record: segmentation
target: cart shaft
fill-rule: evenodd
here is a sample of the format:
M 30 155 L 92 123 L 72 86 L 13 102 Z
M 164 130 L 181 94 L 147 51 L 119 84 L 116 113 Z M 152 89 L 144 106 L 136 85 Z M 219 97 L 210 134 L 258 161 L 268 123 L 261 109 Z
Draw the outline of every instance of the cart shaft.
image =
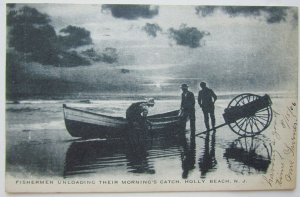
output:
M 199 133 L 194 136 L 199 136 L 199 135 L 207 133 L 207 132 L 215 130 L 228 124 L 226 123 L 222 123 L 224 124 L 221 124 L 210 129 Z

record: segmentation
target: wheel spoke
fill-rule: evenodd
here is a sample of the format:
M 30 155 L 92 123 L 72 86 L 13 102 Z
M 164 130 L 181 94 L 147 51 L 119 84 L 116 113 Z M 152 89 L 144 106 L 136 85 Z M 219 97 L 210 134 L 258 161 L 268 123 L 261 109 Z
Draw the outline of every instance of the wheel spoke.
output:
M 239 136 L 241 131 L 242 131 L 240 127 L 237 125 L 237 130 L 236 131 Z
M 255 114 L 256 117 L 268 118 L 269 116 L 266 114 L 260 115 L 262 114 Z
M 251 118 L 252 122 L 253 129 L 253 133 L 254 133 L 258 132 L 254 130 L 258 128 L 255 126 L 255 122 L 253 118 Z
M 236 122 L 238 125 L 246 118 L 241 118 L 243 119 L 241 119 Z
M 256 116 L 256 117 L 261 119 L 265 121 L 268 121 L 268 118 L 264 117 Z
M 266 115 L 255 115 L 253 116 L 265 119 L 268 119 L 270 117 Z
M 257 111 L 256 113 L 260 113 L 261 112 L 269 110 L 267 109 L 269 108 L 264 108 L 262 109 Z
M 244 99 L 241 100 L 242 104 L 245 104 Z
M 253 130 L 250 128 L 252 127 L 251 124 L 251 119 L 249 117 L 248 121 L 249 129 Z M 248 132 L 248 130 L 245 131 Z M 247 128 L 248 128 L 248 127 L 247 126 Z
M 253 118 L 258 121 L 264 128 L 265 124 L 262 122 L 256 117 Z
M 247 124 L 246 122 L 245 130 L 243 131 L 247 132 L 247 130 L 249 123 L 249 119 L 247 119 Z
M 247 129 L 249 125 L 249 118 L 247 118 L 244 131 L 247 132 Z
M 238 127 L 237 135 L 238 134 L 240 134 L 241 129 Z
M 235 124 L 233 124 L 232 128 L 238 127 L 237 126 L 236 122 Z
M 249 104 L 250 100 L 250 96 L 246 97 L 248 101 Z
M 257 130 L 258 133 L 260 130 L 258 126 L 254 117 L 253 116 L 254 125 L 256 126 Z
M 247 120 L 246 118 L 245 121 L 243 121 L 242 125 L 239 127 L 243 130 L 244 130 L 243 127 Z
M 249 118 L 249 122 L 251 131 L 253 134 L 253 127 L 252 120 L 253 119 Z
M 255 113 L 263 113 L 261 112 L 269 113 L 270 108 L 269 110 L 269 108 L 264 108 L 259 110 Z
M 256 133 L 258 131 L 256 125 L 255 124 L 255 120 L 252 118 L 253 132 Z M 255 129 L 256 129 L 256 130 L 255 131 Z
M 259 117 L 255 117 L 258 119 L 262 121 L 263 123 L 264 124 L 265 124 L 269 121 L 265 118 Z

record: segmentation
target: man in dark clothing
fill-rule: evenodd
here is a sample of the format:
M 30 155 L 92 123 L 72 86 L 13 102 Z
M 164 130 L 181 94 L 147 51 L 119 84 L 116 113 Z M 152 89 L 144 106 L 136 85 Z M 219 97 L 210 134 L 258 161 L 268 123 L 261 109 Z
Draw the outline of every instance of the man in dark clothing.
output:
M 183 115 L 186 121 L 188 117 L 190 120 L 190 128 L 192 133 L 196 132 L 195 131 L 195 98 L 193 93 L 188 90 L 188 85 L 186 84 L 182 84 L 181 86 L 182 92 L 181 107 L 182 113 L 183 111 Z
M 146 119 L 148 112 L 148 107 L 153 107 L 155 103 L 153 98 L 149 99 L 148 100 L 148 101 L 133 103 L 126 111 L 126 118 L 128 121 L 130 126 L 133 127 L 137 127 L 137 126 L 143 129 L 147 128 L 147 119 Z
M 198 98 L 198 103 L 202 109 L 204 116 L 204 120 L 207 131 L 208 130 L 210 129 L 209 120 L 209 113 L 210 115 L 212 127 L 215 127 L 215 123 L 214 104 L 216 102 L 217 98 L 216 94 L 213 91 L 213 90 L 206 87 L 206 83 L 201 81 L 200 86 L 203 89 L 199 91 Z

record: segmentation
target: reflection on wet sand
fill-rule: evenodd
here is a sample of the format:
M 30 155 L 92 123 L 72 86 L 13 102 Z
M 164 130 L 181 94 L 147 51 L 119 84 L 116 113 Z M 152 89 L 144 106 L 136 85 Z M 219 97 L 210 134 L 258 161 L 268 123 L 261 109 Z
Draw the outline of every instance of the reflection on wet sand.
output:
M 205 137 L 205 141 L 203 151 L 200 155 L 199 160 L 199 169 L 201 173 L 201 178 L 205 178 L 207 173 L 210 172 L 214 172 L 212 171 L 216 170 L 217 161 L 215 155 L 215 140 L 216 132 L 215 130 L 212 132 L 211 139 L 210 141 L 210 132 L 207 132 Z
M 122 155 L 122 151 L 123 141 L 111 141 L 93 140 L 89 141 L 83 141 L 73 142 L 69 147 L 66 156 L 64 168 L 64 177 L 81 174 L 87 174 L 94 173 L 98 169 L 108 167 L 112 167 L 115 165 L 122 165 L 126 160 L 125 156 Z M 114 157 L 111 156 L 118 155 L 120 156 Z
M 141 134 L 134 137 L 136 131 L 132 131 L 133 134 L 130 138 L 114 140 L 85 140 L 77 142 L 74 142 L 70 145 L 66 154 L 64 169 L 64 177 L 68 177 L 74 175 L 94 173 L 104 168 L 109 171 L 113 172 L 115 168 L 123 168 L 128 172 L 132 173 L 155 174 L 154 164 L 154 160 L 158 158 L 160 159 L 164 157 L 180 156 L 181 144 L 181 138 L 177 136 L 155 136 L 143 138 Z
M 188 176 L 189 172 L 195 168 L 196 152 L 195 134 L 193 132 L 190 137 L 190 141 L 188 144 L 188 141 L 186 137 L 184 136 L 182 136 L 181 141 L 183 147 L 183 151 L 181 155 L 182 167 L 183 171 L 182 174 L 182 178 L 186 179 Z
M 139 130 L 134 130 L 130 133 L 140 133 L 143 135 L 136 135 L 136 137 L 129 137 L 127 140 L 128 143 L 126 143 L 127 147 L 125 149 L 125 153 L 128 163 L 127 161 L 127 166 L 128 172 L 136 173 L 155 174 L 155 171 L 152 164 L 150 164 L 149 160 L 148 162 L 149 154 L 147 150 L 147 139 L 144 132 Z M 151 145 L 151 140 L 150 142 L 150 147 L 148 146 L 150 149 Z
M 270 144 L 268 144 L 266 139 L 260 139 L 263 137 L 261 136 L 257 137 L 242 137 L 232 142 L 229 146 L 225 151 L 224 156 L 227 160 L 228 166 L 232 171 L 243 174 L 266 173 L 269 166 L 271 162 L 272 149 Z
M 186 180 L 195 168 L 196 158 L 196 143 L 195 134 L 187 135 L 183 134 L 175 136 L 159 136 L 143 137 L 145 134 L 139 135 L 133 130 L 130 138 L 114 140 L 87 140 L 75 141 L 70 145 L 66 154 L 64 169 L 64 177 L 96 173 L 102 170 L 114 172 L 117 168 L 131 173 L 152 174 L 156 174 L 155 165 L 155 160 L 170 157 L 176 157 L 181 159 L 182 172 L 181 177 Z M 224 151 L 224 158 L 226 159 L 229 169 L 235 172 L 243 174 L 266 173 L 271 160 L 271 150 L 267 145 L 267 139 L 261 139 L 257 137 L 253 138 L 239 138 L 231 143 Z M 206 178 L 207 174 L 217 169 L 217 162 L 215 153 L 216 135 L 216 131 L 206 133 L 204 140 L 204 146 L 200 149 L 200 153 L 198 163 L 201 178 Z

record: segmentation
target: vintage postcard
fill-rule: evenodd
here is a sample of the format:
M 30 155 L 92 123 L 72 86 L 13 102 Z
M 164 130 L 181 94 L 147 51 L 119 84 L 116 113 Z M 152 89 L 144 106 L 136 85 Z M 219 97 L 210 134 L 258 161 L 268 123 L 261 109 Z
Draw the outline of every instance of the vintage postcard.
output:
M 102 4 L 6 3 L 6 171 L 5 175 L 6 193 L 79 192 L 145 192 L 168 191 L 222 191 L 245 190 L 293 190 L 296 184 L 298 110 L 298 6 L 180 5 L 134 4 Z

